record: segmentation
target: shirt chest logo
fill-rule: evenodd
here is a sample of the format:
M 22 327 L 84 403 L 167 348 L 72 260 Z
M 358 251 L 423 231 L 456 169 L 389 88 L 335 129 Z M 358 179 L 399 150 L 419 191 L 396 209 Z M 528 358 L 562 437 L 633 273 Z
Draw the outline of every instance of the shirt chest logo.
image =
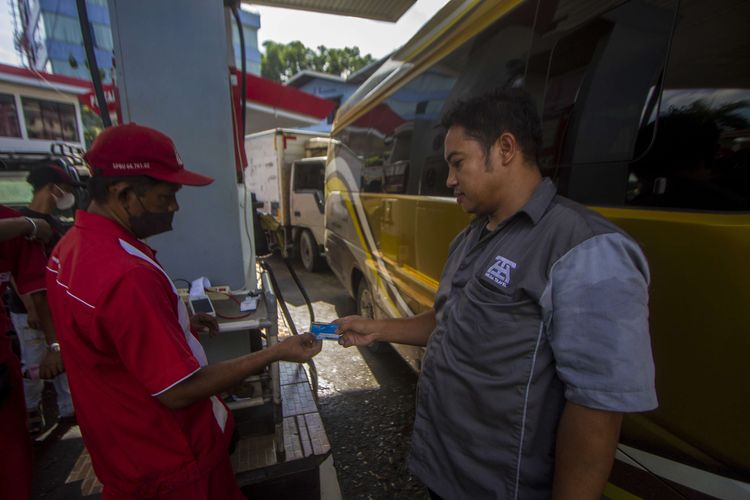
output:
M 517 264 L 514 262 L 501 256 L 496 256 L 495 258 L 496 262 L 486 270 L 485 276 L 497 284 L 503 287 L 508 287 L 511 282 L 511 270 L 516 268 Z

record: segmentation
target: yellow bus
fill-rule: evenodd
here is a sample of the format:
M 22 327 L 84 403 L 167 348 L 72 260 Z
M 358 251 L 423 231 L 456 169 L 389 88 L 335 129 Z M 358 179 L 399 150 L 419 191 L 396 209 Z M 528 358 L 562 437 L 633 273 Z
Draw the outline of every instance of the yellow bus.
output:
M 357 302 L 359 313 L 380 318 L 412 315 L 431 307 L 450 241 L 468 222 L 445 185 L 447 166 L 443 159 L 443 133 L 438 125 L 441 114 L 454 100 L 475 96 L 494 88 L 524 87 L 535 99 L 542 119 L 544 142 L 541 169 L 556 182 L 559 193 L 593 207 L 629 232 L 645 250 L 652 272 L 650 319 L 660 405 L 656 411 L 626 418 L 617 463 L 605 494 L 612 498 L 750 498 L 750 323 L 742 311 L 750 305 L 750 140 L 750 2 L 743 0 L 500 0 L 496 1 L 452 0 L 363 84 L 337 114 L 326 172 L 326 245 L 330 267 Z M 421 351 L 395 346 L 418 370 Z

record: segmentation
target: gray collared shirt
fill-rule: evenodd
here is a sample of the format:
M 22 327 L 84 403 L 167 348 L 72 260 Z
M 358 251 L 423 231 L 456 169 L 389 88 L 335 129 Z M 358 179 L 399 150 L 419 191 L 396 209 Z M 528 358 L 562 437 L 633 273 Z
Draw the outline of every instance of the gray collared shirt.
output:
M 657 406 L 648 323 L 648 265 L 638 245 L 620 229 L 596 213 L 557 194 L 553 183 L 545 178 L 522 209 L 491 232 L 482 234 L 487 218 L 477 218 L 452 242 L 435 301 L 437 325 L 429 341 L 420 378 L 416 415 L 409 464 L 412 471 L 440 496 L 448 499 L 471 498 L 548 498 L 551 491 L 557 426 L 566 400 L 595 409 L 623 412 L 647 411 Z

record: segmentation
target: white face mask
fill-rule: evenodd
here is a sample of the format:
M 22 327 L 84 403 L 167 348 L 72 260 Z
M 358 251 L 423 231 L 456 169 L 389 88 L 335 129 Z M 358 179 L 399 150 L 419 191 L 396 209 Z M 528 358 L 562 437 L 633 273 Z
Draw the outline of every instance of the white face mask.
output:
M 53 195 L 55 199 L 57 209 L 63 211 L 70 209 L 75 203 L 75 196 L 71 193 L 63 190 L 56 186 L 59 191 L 63 193 L 61 196 Z

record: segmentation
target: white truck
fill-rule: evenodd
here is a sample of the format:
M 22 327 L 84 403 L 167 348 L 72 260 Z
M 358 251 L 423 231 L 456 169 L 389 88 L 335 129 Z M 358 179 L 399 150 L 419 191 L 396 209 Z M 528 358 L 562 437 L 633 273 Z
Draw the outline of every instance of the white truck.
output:
M 309 271 L 319 270 L 325 262 L 324 247 L 324 180 L 327 149 L 330 139 L 316 132 L 277 128 L 245 136 L 245 146 L 248 162 L 245 179 L 248 191 L 255 194 L 257 202 L 263 205 L 261 210 L 272 215 L 282 227 L 287 244 L 293 244 L 305 268 Z

